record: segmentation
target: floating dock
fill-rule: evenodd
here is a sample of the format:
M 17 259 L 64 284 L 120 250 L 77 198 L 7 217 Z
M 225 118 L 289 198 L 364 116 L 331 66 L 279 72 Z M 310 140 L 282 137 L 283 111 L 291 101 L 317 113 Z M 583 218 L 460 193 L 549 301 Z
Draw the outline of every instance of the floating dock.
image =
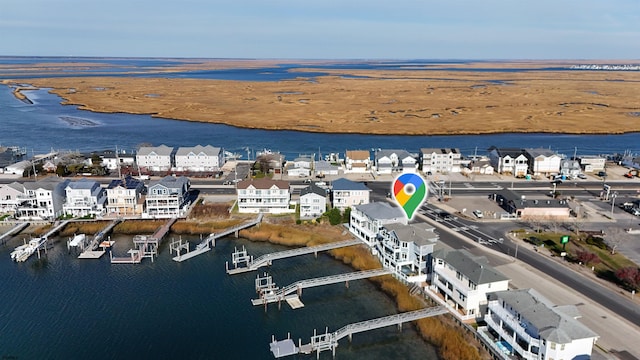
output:
M 300 339 L 297 347 L 289 335 L 286 340 L 276 341 L 274 336 L 270 344 L 270 350 L 275 358 L 279 358 L 302 353 L 306 355 L 316 351 L 318 359 L 321 351 L 328 350 L 332 351 L 335 358 L 335 351 L 338 345 L 338 341 L 348 336 L 351 341 L 353 334 L 393 325 L 397 325 L 401 328 L 403 323 L 447 313 L 449 311 L 444 306 L 440 306 L 378 318 L 347 325 L 330 334 L 327 329 L 324 334 L 316 334 L 315 330 L 309 344 L 302 344 Z
M 259 295 L 259 299 L 252 299 L 251 301 L 254 306 L 278 302 L 280 304 L 284 299 L 293 308 L 302 307 L 303 305 L 299 298 L 302 294 L 302 289 L 344 282 L 348 286 L 349 281 L 362 279 L 385 275 L 392 274 L 392 271 L 387 269 L 376 269 L 328 276 L 302 280 L 296 282 L 281 289 L 276 286 L 270 275 L 258 276 L 255 281 L 256 291 Z M 296 292 L 296 296 L 288 296 Z
M 263 218 L 263 214 L 259 214 L 257 218 L 250 222 L 238 225 L 218 233 L 212 233 L 199 243 L 194 250 L 190 250 L 188 242 L 184 245 L 181 241 L 178 243 L 174 242 L 171 247 L 171 251 L 175 250 L 178 255 L 172 258 L 174 261 L 181 262 L 209 251 L 214 247 L 217 239 L 233 234 L 237 237 L 240 230 L 254 226 L 260 223 Z M 181 249 L 185 249 L 186 253 L 181 255 Z
M 226 270 L 228 274 L 236 274 L 245 272 L 254 271 L 261 267 L 271 265 L 272 261 L 295 256 L 314 253 L 317 257 L 318 252 L 355 245 L 363 244 L 360 240 L 356 239 L 342 241 L 324 244 L 316 246 L 306 247 L 266 254 L 261 256 L 254 260 L 253 257 L 248 255 L 245 248 L 241 250 L 236 249 L 232 255 L 232 262 L 233 268 L 229 268 L 228 261 L 226 265 Z

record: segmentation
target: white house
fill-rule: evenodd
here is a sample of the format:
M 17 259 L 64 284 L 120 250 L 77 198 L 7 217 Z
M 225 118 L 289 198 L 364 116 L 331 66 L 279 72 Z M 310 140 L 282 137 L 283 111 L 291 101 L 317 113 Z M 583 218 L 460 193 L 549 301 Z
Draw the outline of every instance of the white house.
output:
M 516 177 L 525 177 L 528 173 L 529 169 L 528 160 L 522 149 L 512 148 L 500 148 L 492 147 L 488 149 L 490 162 L 494 170 L 501 174 L 511 174 Z
M 327 211 L 327 194 L 326 190 L 319 187 L 313 184 L 312 184 L 307 187 L 302 189 L 300 195 L 300 219 L 306 219 L 317 218 Z
M 394 172 L 406 172 L 415 173 L 418 167 L 418 161 L 417 156 L 411 154 L 405 150 L 395 150 L 379 149 L 375 151 L 374 155 L 376 170 L 378 174 L 390 174 Z
M 489 265 L 484 257 L 477 257 L 465 250 L 454 250 L 442 248 L 433 252 L 431 283 L 428 290 L 438 295 L 444 304 L 452 309 L 454 315 L 463 320 L 473 320 L 481 317 L 480 305 L 487 305 L 487 293 L 496 291 L 507 290 L 509 279 Z
M 562 159 L 560 165 L 560 170 L 559 174 L 564 176 L 568 178 L 576 178 L 581 172 L 581 168 L 580 164 L 578 160 Z
M 343 178 L 332 181 L 332 191 L 331 191 L 333 207 L 341 210 L 342 211 L 347 208 L 357 205 L 365 204 L 369 203 L 371 189 L 370 189 L 361 183 L 353 181 Z
M 238 211 L 241 213 L 254 213 L 265 212 L 277 214 L 280 213 L 292 213 L 296 209 L 291 209 L 290 204 L 291 196 L 289 182 L 273 180 L 265 178 L 253 179 L 241 181 L 237 183 L 237 197 Z
M 392 223 L 384 225 L 381 230 L 379 240 L 376 244 L 375 248 L 378 256 L 384 267 L 393 270 L 397 276 L 408 282 L 421 284 L 426 282 L 430 266 L 431 258 L 430 257 L 439 238 L 435 231 L 434 227 L 422 222 L 408 225 L 400 223 Z
M 363 241 L 371 247 L 375 246 L 379 235 L 383 226 L 392 223 L 408 224 L 407 218 L 404 212 L 400 208 L 391 206 L 388 202 L 375 202 L 372 203 L 354 206 L 350 213 L 350 219 L 349 228 L 350 232 Z
M 65 188 L 66 199 L 63 208 L 63 213 L 74 216 L 86 216 L 90 215 L 99 216 L 103 214 L 105 210 L 106 196 L 106 192 L 97 181 L 82 178 L 84 179 L 69 182 Z
M 140 147 L 136 154 L 136 162 L 141 171 L 145 172 L 150 171 L 168 171 L 172 168 L 173 160 L 173 155 L 174 149 L 165 145 L 161 145 L 156 147 Z
M 17 182 L 13 182 L 9 184 L 5 184 L 0 186 L 0 213 L 15 213 L 18 207 L 26 202 L 28 202 L 29 198 L 26 194 L 26 191 L 23 185 Z
M 31 162 L 27 160 L 23 160 L 13 164 L 9 165 L 4 168 L 4 173 L 7 174 L 22 175 L 26 169 L 30 168 L 33 166 Z
M 534 149 L 525 149 L 524 153 L 527 158 L 529 166 L 529 174 L 548 176 L 552 174 L 558 174 L 560 170 L 560 165 L 562 157 L 557 154 L 553 151 L 549 149 L 539 148 Z
M 102 165 L 109 170 L 116 170 L 120 167 L 127 166 L 131 166 L 135 164 L 135 157 L 131 154 L 121 151 L 108 150 L 100 152 L 94 154 L 98 155 L 102 160 Z M 90 155 L 86 157 L 88 158 L 87 165 L 92 165 L 91 162 Z
M 203 146 L 199 145 L 192 147 L 179 147 L 176 152 L 174 157 L 175 161 L 175 171 L 182 171 L 205 172 L 212 171 L 218 171 L 224 164 L 224 151 L 219 147 L 214 147 L 210 145 Z
M 145 212 L 147 216 L 167 218 L 170 217 L 179 217 L 185 215 L 185 209 L 189 204 L 187 203 L 190 186 L 190 180 L 183 176 L 178 177 L 170 176 L 166 176 L 157 181 L 153 181 L 149 184 L 147 194 L 145 200 Z
M 107 213 L 111 213 L 121 215 L 138 215 L 142 214 L 144 207 L 144 200 L 143 195 L 146 191 L 146 188 L 143 182 L 130 176 L 128 176 L 123 179 L 112 180 L 106 190 L 107 200 L 106 207 Z
M 45 220 L 53 220 L 63 215 L 63 207 L 65 200 L 65 189 L 71 180 L 64 180 L 54 177 L 49 177 L 36 182 L 23 182 L 25 194 L 28 200 L 20 204 L 16 210 L 15 218 L 22 220 L 38 219 Z
M 288 161 L 286 164 L 287 171 L 287 175 L 291 177 L 309 177 L 311 174 L 311 169 L 313 165 L 313 159 L 310 157 L 298 157 L 292 161 Z
M 494 168 L 491 164 L 491 162 L 488 157 L 478 158 L 473 160 L 469 162 L 468 168 L 470 173 L 486 175 L 492 175 L 494 172 Z
M 323 160 L 315 162 L 314 167 L 313 173 L 317 176 L 323 177 L 329 175 L 334 176 L 339 174 L 340 166 L 332 164 L 328 161 Z
M 606 159 L 602 157 L 594 155 L 583 155 L 579 157 L 580 164 L 584 172 L 590 173 L 593 172 L 597 172 L 605 170 Z
M 453 172 L 461 172 L 462 156 L 458 148 L 420 148 L 420 163 L 422 166 L 422 171 L 425 173 L 433 173 L 438 172 L 442 173 Z
M 579 313 L 575 305 L 565 306 L 556 306 L 533 289 L 520 289 L 516 290 L 492 292 L 489 296 L 488 309 L 484 319 L 487 325 L 478 329 L 478 334 L 492 344 L 507 342 L 509 346 L 503 346 L 498 349 L 526 360 L 557 360 L 562 359 L 585 360 L 590 359 L 593 347 L 598 338 L 597 334 L 578 321 Z
M 362 173 L 371 171 L 372 166 L 372 162 L 370 158 L 370 154 L 368 150 L 349 150 L 345 152 L 345 172 Z

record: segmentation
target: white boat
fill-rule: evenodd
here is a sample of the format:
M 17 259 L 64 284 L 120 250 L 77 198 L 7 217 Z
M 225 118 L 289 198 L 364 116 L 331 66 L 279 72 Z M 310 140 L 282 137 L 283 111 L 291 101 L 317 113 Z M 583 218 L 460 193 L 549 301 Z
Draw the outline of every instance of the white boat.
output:
M 17 248 L 11 255 L 13 260 L 19 262 L 23 262 L 27 260 L 32 254 L 36 252 L 38 248 L 42 246 L 46 241 L 46 237 L 35 238 L 30 240 L 28 244 L 23 248 L 16 252 Z M 14 252 L 16 253 L 14 257 Z
M 24 244 L 15 248 L 10 254 L 11 259 L 15 261 L 20 254 L 22 254 L 29 245 L 30 244 Z

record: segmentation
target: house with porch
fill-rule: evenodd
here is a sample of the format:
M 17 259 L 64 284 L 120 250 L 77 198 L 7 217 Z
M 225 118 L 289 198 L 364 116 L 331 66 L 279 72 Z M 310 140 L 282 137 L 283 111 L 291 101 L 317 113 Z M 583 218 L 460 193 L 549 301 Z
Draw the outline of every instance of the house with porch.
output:
M 419 162 L 421 165 L 423 173 L 427 174 L 439 172 L 440 173 L 446 173 L 451 172 L 456 173 L 461 172 L 462 166 L 462 156 L 459 149 L 455 148 L 420 148 Z
M 106 200 L 106 191 L 102 188 L 100 183 L 96 181 L 83 178 L 79 180 L 69 182 L 65 188 L 65 194 L 66 198 L 63 207 L 64 214 L 76 217 L 91 216 L 102 216 L 105 210 Z
M 370 200 L 371 189 L 361 183 L 352 181 L 345 178 L 339 178 L 331 183 L 332 188 L 331 192 L 332 206 L 341 210 L 342 211 L 347 208 L 351 208 L 356 205 L 367 204 Z
M 494 170 L 501 174 L 510 174 L 518 178 L 527 176 L 529 170 L 528 159 L 523 150 L 518 148 L 498 148 L 493 146 L 488 149 L 489 153 L 488 155 L 490 163 Z
M 439 237 L 434 228 L 426 223 L 421 222 L 406 225 L 401 223 L 390 223 L 383 226 L 379 235 L 379 240 L 375 244 L 375 248 L 377 255 L 384 267 L 393 270 L 396 276 L 407 282 L 421 284 L 425 283 L 431 267 L 431 255 L 434 250 L 434 245 L 438 242 Z
M 383 226 L 393 223 L 399 223 L 405 225 L 409 223 L 403 210 L 398 207 L 394 207 L 386 202 L 374 202 L 355 206 L 351 209 L 349 227 L 350 232 L 363 241 L 371 247 L 375 246 L 377 242 Z
M 305 156 L 302 156 L 297 158 L 292 161 L 287 161 L 285 165 L 288 177 L 309 177 L 311 174 L 311 170 L 314 163 L 313 158 Z
M 190 180 L 186 177 L 165 176 L 161 179 L 149 183 L 147 194 L 145 198 L 145 207 L 144 216 L 159 218 L 181 217 L 185 215 L 188 204 L 190 185 Z
M 488 264 L 486 258 L 473 255 L 466 250 L 454 250 L 443 245 L 432 253 L 432 272 L 429 286 L 427 290 L 435 294 L 435 298 L 440 299 L 443 304 L 452 309 L 452 313 L 463 321 L 474 320 L 482 317 L 480 307 L 487 304 L 487 293 L 508 289 L 509 279 Z
M 466 168 L 468 170 L 464 172 L 468 173 L 486 175 L 493 175 L 494 171 L 494 167 L 491 164 L 491 162 L 488 157 L 479 157 L 481 158 L 476 158 L 470 161 Z
M 144 195 L 146 192 L 146 188 L 143 182 L 130 176 L 126 176 L 125 178 L 121 179 L 112 180 L 109 184 L 106 189 L 107 200 L 106 205 L 106 210 L 108 214 L 116 214 L 120 216 L 133 215 L 141 215 L 144 209 Z
M 582 172 L 580 164 L 578 160 L 566 159 L 562 159 L 560 164 L 560 168 L 559 175 L 561 175 L 568 179 L 576 178 Z
M 524 154 L 527 158 L 529 169 L 529 173 L 535 176 L 541 175 L 547 177 L 550 175 L 555 175 L 559 173 L 560 169 L 560 164 L 562 157 L 549 149 L 540 148 L 532 149 L 524 149 Z
M 300 196 L 300 219 L 311 219 L 319 217 L 327 211 L 327 191 L 313 184 L 301 189 Z
M 163 145 L 155 147 L 140 147 L 136 154 L 136 162 L 141 172 L 148 172 L 152 171 L 154 172 L 169 171 L 172 167 L 174 162 L 173 161 L 174 148 Z
M 507 348 L 512 355 L 525 360 L 544 360 L 563 359 L 586 360 L 591 358 L 592 350 L 598 338 L 597 334 L 578 321 L 580 314 L 575 305 L 559 306 L 553 304 L 534 289 L 499 290 L 489 294 L 488 308 L 484 319 L 487 325 L 478 328 L 478 334 L 490 344 L 498 342 L 505 342 L 509 344 Z
M 416 173 L 418 166 L 418 156 L 409 153 L 408 151 L 403 150 L 379 149 L 374 152 L 375 167 L 377 174 L 390 174 L 399 172 L 406 173 L 404 172 Z
M 0 185 L 0 213 L 8 213 L 15 214 L 18 207 L 23 204 L 29 201 L 29 198 L 26 194 L 25 186 L 20 183 L 16 182 L 12 182 L 12 183 Z
M 182 172 L 209 172 L 218 171 L 225 164 L 224 151 L 219 147 L 214 147 L 210 145 L 203 146 L 198 145 L 193 147 L 178 147 L 174 157 L 175 171 Z
M 372 162 L 370 156 L 370 152 L 367 150 L 347 150 L 345 153 L 345 172 L 350 173 L 364 173 L 372 171 Z
M 65 190 L 71 180 L 54 177 L 49 177 L 35 182 L 23 182 L 25 195 L 28 200 L 20 203 L 16 210 L 15 217 L 20 220 L 54 220 L 64 214 L 63 206 L 65 202 L 66 193 Z
M 280 180 L 274 180 L 267 178 L 261 178 L 259 179 L 252 179 L 241 181 L 237 183 L 237 197 L 238 211 L 241 213 L 258 213 L 263 212 L 277 214 L 296 212 L 290 205 L 291 197 L 290 186 L 289 182 Z

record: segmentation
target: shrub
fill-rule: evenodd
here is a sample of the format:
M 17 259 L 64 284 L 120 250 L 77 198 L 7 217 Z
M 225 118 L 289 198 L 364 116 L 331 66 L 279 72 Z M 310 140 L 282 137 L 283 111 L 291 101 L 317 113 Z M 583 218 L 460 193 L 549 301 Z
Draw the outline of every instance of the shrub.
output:
M 623 284 L 627 286 L 631 289 L 638 289 L 640 286 L 640 269 L 636 267 L 626 267 L 618 269 L 615 273 L 615 277 Z
M 595 246 L 601 249 L 605 250 L 609 249 L 608 248 L 603 238 L 599 237 L 590 236 L 586 238 L 586 243 L 590 245 Z
M 597 254 L 591 252 L 586 250 L 578 250 L 576 254 L 576 260 L 581 262 L 585 264 L 599 264 L 601 261 Z

